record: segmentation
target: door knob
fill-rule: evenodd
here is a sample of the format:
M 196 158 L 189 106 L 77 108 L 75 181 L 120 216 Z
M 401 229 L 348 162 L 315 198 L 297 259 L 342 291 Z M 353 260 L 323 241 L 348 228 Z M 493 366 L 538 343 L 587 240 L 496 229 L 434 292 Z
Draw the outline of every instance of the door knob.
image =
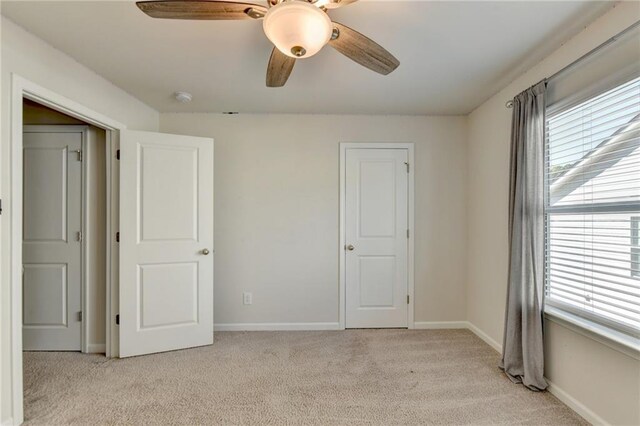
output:
M 346 250 L 352 251 L 356 248 L 353 245 L 349 244 L 346 248 L 348 249 Z
M 206 248 L 202 250 L 202 254 L 205 255 L 207 255 L 211 252 Z

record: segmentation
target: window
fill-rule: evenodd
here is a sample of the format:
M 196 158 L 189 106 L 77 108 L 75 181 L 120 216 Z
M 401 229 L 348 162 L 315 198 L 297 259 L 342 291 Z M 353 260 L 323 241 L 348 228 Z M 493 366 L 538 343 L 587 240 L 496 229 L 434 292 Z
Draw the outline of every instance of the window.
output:
M 546 122 L 545 187 L 546 252 L 545 257 L 545 299 L 547 304 L 632 335 L 640 337 L 640 77 L 572 106 L 556 111 L 549 111 Z

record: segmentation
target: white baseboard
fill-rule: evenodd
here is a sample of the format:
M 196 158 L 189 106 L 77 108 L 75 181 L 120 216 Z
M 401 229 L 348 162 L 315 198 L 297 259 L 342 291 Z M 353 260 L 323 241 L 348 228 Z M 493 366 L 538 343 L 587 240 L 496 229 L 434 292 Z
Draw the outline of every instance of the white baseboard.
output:
M 610 425 L 607 422 L 592 411 L 583 404 L 574 398 L 562 389 L 546 378 L 549 385 L 547 389 L 548 391 L 573 410 L 587 421 L 593 425 Z
M 0 424 L 2 426 L 14 426 L 13 418 L 9 417 L 11 418 L 6 419 L 1 423 Z
M 312 323 L 240 323 L 214 324 L 214 331 L 300 331 L 305 330 L 309 331 L 320 330 L 340 330 L 339 322 L 321 323 L 314 322 Z M 414 329 L 464 329 L 468 328 L 468 322 L 464 321 L 448 321 L 444 322 L 414 322 Z
M 104 344 L 91 344 L 91 343 L 87 345 L 87 353 L 100 353 L 104 354 L 106 351 L 106 345 Z
M 313 322 L 311 323 L 241 323 L 219 324 L 214 324 L 214 331 L 300 331 L 339 330 L 341 329 L 338 322 Z
M 467 328 L 475 334 L 498 352 L 502 354 L 502 345 L 496 341 L 487 334 L 481 330 L 473 324 L 467 321 Z
M 446 321 L 442 322 L 414 322 L 414 329 L 467 329 L 469 324 L 467 321 Z

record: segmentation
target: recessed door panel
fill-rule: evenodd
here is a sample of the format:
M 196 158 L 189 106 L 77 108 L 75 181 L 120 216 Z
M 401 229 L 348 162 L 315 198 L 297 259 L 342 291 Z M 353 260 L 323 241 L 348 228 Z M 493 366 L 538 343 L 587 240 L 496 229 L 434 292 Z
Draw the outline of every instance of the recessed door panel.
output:
M 140 192 L 140 229 L 142 234 L 140 238 L 142 242 L 170 240 L 197 240 L 198 190 L 198 153 L 197 148 L 191 147 L 169 146 L 161 146 L 141 144 L 139 148 Z
M 82 244 L 78 236 L 82 228 L 82 164 L 80 154 L 86 126 L 26 126 L 23 136 L 23 350 L 64 350 L 81 351 L 82 325 L 79 315 L 81 308 L 81 254 Z
M 24 204 L 23 237 L 25 241 L 38 241 L 65 242 L 67 237 L 67 172 L 68 150 L 66 146 L 50 147 L 32 146 L 27 142 L 24 149 L 24 187 L 28 189 L 24 194 Z
M 212 344 L 213 340 L 213 139 L 132 131 L 122 131 L 120 139 L 120 334 L 119 356 L 124 357 Z
M 395 181 L 396 173 L 396 162 L 392 160 L 368 161 L 364 160 L 359 163 L 359 188 L 360 192 L 358 205 L 359 237 L 363 238 L 394 237 L 396 225 L 395 216 L 396 185 Z
M 156 327 L 164 327 L 179 326 L 198 322 L 198 262 L 187 263 L 140 265 L 139 283 L 140 305 L 140 330 L 150 329 Z
M 354 148 L 346 150 L 346 180 L 345 197 L 346 255 L 346 328 L 389 327 L 406 327 L 408 323 L 407 295 L 408 291 L 408 242 L 407 235 L 408 213 L 408 177 L 406 164 L 408 155 L 407 149 L 380 149 Z
M 394 302 L 395 260 L 395 256 L 359 256 L 359 287 L 360 299 L 359 308 L 378 308 L 385 307 L 394 308 Z
M 67 264 L 25 264 L 23 275 L 23 326 L 28 327 L 38 327 L 42 326 L 55 327 L 67 327 L 67 302 L 66 297 L 68 289 Z

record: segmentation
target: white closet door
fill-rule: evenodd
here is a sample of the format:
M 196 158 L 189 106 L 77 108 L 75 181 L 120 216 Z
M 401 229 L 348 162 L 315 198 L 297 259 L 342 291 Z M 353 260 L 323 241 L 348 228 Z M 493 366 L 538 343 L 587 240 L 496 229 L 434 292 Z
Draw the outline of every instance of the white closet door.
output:
M 23 138 L 23 344 L 24 350 L 61 350 L 80 351 L 82 329 L 79 314 L 81 310 L 81 243 L 79 236 L 81 220 L 82 163 L 78 152 L 82 149 L 82 132 L 25 132 Z
M 133 131 L 122 131 L 120 138 L 120 356 L 124 357 L 213 344 L 213 139 Z
M 408 149 L 379 149 L 358 148 L 346 150 L 346 328 L 357 328 L 408 327 L 408 241 L 407 237 L 408 219 L 408 176 L 407 169 Z

